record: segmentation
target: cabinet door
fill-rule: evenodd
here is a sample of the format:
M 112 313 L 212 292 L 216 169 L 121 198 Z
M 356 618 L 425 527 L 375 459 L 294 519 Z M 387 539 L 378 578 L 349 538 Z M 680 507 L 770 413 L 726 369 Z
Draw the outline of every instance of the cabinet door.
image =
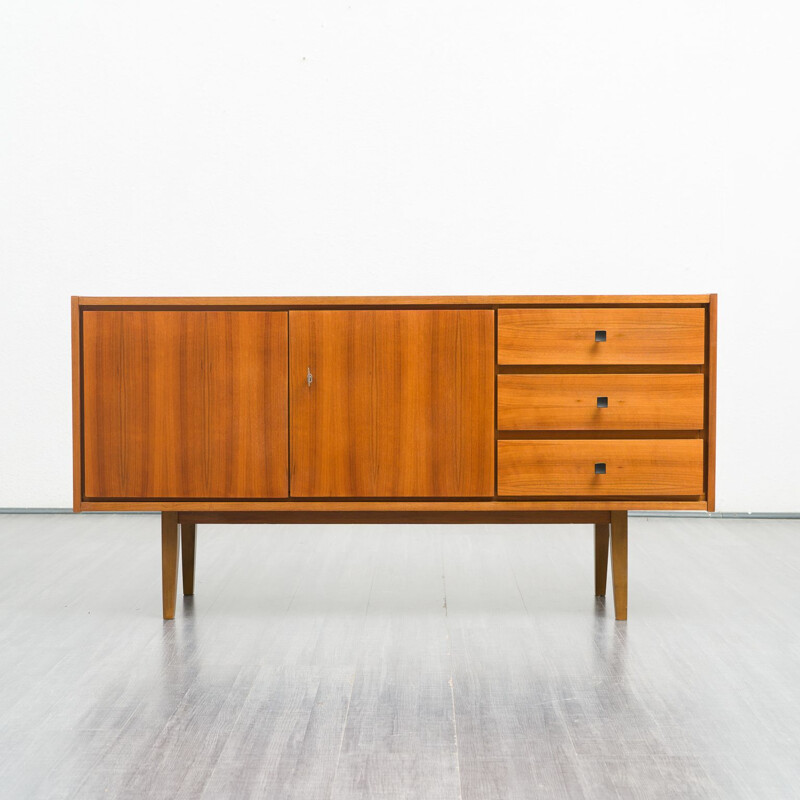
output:
M 288 493 L 287 466 L 287 313 L 246 311 L 85 311 L 83 315 L 83 380 L 84 496 L 88 498 L 198 498 L 219 499 L 286 497 Z
M 295 497 L 474 497 L 494 495 L 494 347 L 493 312 L 489 310 L 326 310 L 290 312 L 290 494 Z

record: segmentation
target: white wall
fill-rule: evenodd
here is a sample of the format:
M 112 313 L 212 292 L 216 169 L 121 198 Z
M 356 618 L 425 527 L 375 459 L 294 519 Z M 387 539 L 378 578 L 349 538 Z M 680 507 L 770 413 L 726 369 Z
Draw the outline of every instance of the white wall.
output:
M 797 312 L 800 259 L 800 114 L 798 107 L 800 8 L 795 2 L 678 1 L 576 2 L 340 2 L 85 2 L 6 0 L 0 5 L 0 266 L 4 295 L 0 317 L 0 507 L 71 505 L 69 295 L 500 293 L 687 293 L 717 291 L 720 295 L 718 509 L 728 511 L 800 511 L 800 332 Z

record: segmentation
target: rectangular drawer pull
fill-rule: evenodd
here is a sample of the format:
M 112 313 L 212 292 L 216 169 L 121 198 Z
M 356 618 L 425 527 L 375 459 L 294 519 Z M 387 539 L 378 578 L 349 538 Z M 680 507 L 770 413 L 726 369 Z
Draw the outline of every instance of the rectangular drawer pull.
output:
M 602 462 L 597 462 L 594 466 L 594 472 L 598 475 L 602 475 L 606 474 L 606 463 Z
M 608 408 L 608 396 L 598 396 L 596 399 L 597 408 Z
M 606 330 L 595 330 L 595 342 L 606 342 L 607 338 L 607 334 Z

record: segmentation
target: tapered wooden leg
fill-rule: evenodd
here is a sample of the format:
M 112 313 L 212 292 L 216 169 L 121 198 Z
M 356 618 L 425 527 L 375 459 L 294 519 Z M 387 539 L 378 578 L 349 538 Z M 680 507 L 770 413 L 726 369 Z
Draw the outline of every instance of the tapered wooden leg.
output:
M 612 575 L 614 595 L 615 616 L 617 620 L 627 620 L 628 560 L 628 516 L 627 511 L 611 511 L 611 545 Z
M 194 594 L 194 581 L 195 565 L 196 543 L 196 525 L 192 523 L 181 523 L 181 542 L 182 558 L 183 580 L 183 595 L 190 596 Z
M 174 619 L 177 593 L 179 544 L 178 527 L 178 516 L 176 512 L 162 512 L 161 519 L 162 543 L 162 583 L 163 617 L 166 620 Z
M 600 597 L 605 597 L 606 593 L 610 532 L 608 523 L 596 523 L 594 539 L 595 543 L 595 596 Z

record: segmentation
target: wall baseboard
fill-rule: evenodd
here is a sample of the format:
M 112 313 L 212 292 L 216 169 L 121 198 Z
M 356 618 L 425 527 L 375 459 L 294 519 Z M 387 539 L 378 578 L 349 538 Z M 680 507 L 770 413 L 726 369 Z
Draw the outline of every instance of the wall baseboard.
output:
M 723 512 L 683 511 L 679 510 L 671 511 L 647 511 L 637 510 L 628 512 L 630 517 L 666 517 L 743 519 L 800 519 L 800 512 Z
M 76 513 L 70 508 L 49 508 L 45 507 L 39 508 L 22 508 L 7 507 L 5 508 L 0 508 L 0 515 L 5 514 L 13 515 L 16 514 L 71 514 Z M 100 513 L 104 514 L 141 515 L 146 514 L 155 515 L 159 515 L 160 511 L 118 511 L 116 512 L 81 512 L 85 514 L 96 514 Z
M 800 512 L 710 512 L 681 510 L 651 511 L 638 510 L 629 512 L 630 517 L 650 517 L 707 518 L 743 519 L 800 519 Z M 74 513 L 71 508 L 10 508 L 0 508 L 0 514 L 70 514 Z M 81 512 L 85 514 L 158 515 L 159 511 L 118 511 L 116 512 Z

